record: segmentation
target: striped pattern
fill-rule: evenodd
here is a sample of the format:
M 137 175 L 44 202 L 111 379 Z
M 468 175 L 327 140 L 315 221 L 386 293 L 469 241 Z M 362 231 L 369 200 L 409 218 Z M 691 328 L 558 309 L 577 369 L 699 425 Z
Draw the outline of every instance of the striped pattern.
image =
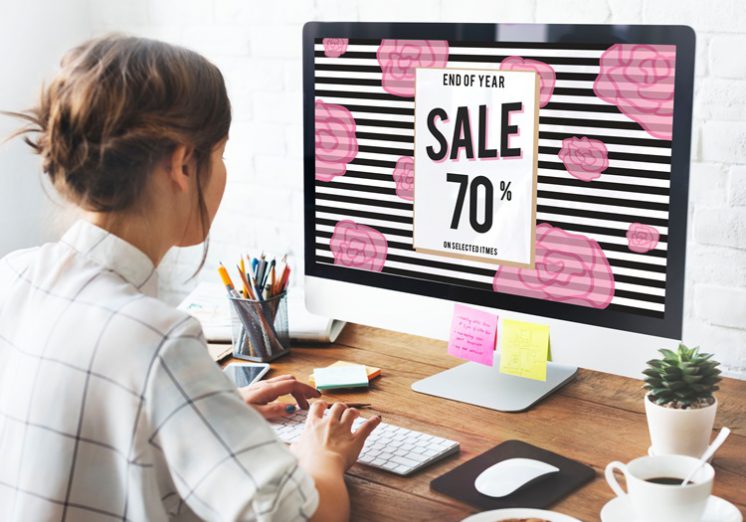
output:
M 476 48 L 466 43 L 450 43 L 449 67 L 497 68 L 501 60 L 513 54 L 550 63 L 556 72 L 556 85 L 550 103 L 540 110 L 539 137 L 537 223 L 546 223 L 597 240 L 613 270 L 616 292 L 608 309 L 664 317 L 671 151 L 671 142 L 654 138 L 617 108 L 595 97 L 592 85 L 599 71 L 599 58 L 607 46 L 596 45 L 481 43 Z M 316 182 L 316 262 L 334 263 L 328 244 L 336 222 L 345 218 L 377 229 L 385 235 L 390 245 L 384 273 L 491 290 L 496 265 L 424 254 L 412 250 L 412 204 L 396 196 L 392 172 L 399 156 L 413 155 L 414 100 L 389 95 L 381 87 L 381 71 L 376 58 L 377 40 L 350 40 L 347 52 L 339 58 L 326 58 L 320 39 L 315 43 L 315 97 L 325 102 L 346 106 L 355 118 L 359 153 L 348 166 L 346 174 L 329 182 Z M 585 136 L 603 141 L 608 149 L 609 167 L 598 180 L 589 183 L 570 177 L 558 155 L 564 137 Z M 632 221 L 654 226 L 660 233 L 660 242 L 654 250 L 642 255 L 629 251 L 625 234 Z

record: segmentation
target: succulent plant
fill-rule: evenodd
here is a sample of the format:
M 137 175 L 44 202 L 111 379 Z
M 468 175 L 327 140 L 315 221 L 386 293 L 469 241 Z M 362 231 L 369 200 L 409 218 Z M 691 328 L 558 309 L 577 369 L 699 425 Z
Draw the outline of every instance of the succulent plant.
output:
M 689 348 L 682 343 L 675 352 L 668 349 L 660 349 L 663 359 L 654 359 L 647 362 L 648 368 L 643 371 L 645 378 L 644 388 L 649 390 L 649 399 L 659 405 L 683 409 L 702 407 L 706 406 L 714 402 L 713 393 L 719 389 L 717 384 L 721 380 L 720 371 L 717 367 L 721 363 L 711 360 L 712 354 L 699 353 L 699 347 Z

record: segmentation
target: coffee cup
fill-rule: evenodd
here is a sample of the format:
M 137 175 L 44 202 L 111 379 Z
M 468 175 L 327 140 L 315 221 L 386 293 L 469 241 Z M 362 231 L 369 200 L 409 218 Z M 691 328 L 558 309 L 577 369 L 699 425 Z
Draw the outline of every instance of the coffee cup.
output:
M 636 522 L 700 522 L 710 495 L 714 478 L 714 470 L 710 464 L 704 464 L 686 486 L 680 486 L 683 480 L 699 463 L 698 459 L 681 455 L 640 456 L 626 464 L 616 461 L 606 465 L 605 478 L 615 494 L 620 497 L 628 497 L 632 509 L 636 517 Z M 627 489 L 626 493 L 618 482 L 614 474 L 615 469 L 624 473 Z

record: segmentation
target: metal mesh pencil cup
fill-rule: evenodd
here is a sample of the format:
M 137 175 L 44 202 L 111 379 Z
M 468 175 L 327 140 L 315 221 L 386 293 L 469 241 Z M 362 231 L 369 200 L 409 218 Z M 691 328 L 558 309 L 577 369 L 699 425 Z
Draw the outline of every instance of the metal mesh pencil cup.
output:
M 231 320 L 234 357 L 250 361 L 265 362 L 273 360 L 289 352 L 290 344 L 289 336 L 287 302 L 287 292 L 261 301 L 234 297 L 228 298 L 231 303 Z

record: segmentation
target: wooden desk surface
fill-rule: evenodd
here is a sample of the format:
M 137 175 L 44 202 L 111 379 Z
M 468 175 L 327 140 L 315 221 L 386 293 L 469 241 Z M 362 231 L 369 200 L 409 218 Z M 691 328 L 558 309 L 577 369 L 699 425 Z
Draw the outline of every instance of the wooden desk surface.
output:
M 379 413 L 385 422 L 446 437 L 461 442 L 461 453 L 405 478 L 356 464 L 348 473 L 347 482 L 351 493 L 353 521 L 420 520 L 457 521 L 479 510 L 430 490 L 431 480 L 504 441 L 518 439 L 590 465 L 597 473 L 596 479 L 550 508 L 587 522 L 598 521 L 601 507 L 614 496 L 603 478 L 604 467 L 612 460 L 628 461 L 645 453 L 649 445 L 640 381 L 581 369 L 575 381 L 524 413 L 504 413 L 416 393 L 409 388 L 413 382 L 461 363 L 446 353 L 446 343 L 357 325 L 348 325 L 335 344 L 327 347 L 294 347 L 291 354 L 273 362 L 270 376 L 291 373 L 306 382 L 314 367 L 326 366 L 339 359 L 381 367 L 384 375 L 373 382 L 369 391 L 325 393 L 327 400 L 372 403 L 372 412 Z M 735 504 L 746 514 L 746 382 L 726 379 L 721 387 L 716 426 L 728 425 L 734 432 L 714 459 L 716 476 L 713 493 Z

